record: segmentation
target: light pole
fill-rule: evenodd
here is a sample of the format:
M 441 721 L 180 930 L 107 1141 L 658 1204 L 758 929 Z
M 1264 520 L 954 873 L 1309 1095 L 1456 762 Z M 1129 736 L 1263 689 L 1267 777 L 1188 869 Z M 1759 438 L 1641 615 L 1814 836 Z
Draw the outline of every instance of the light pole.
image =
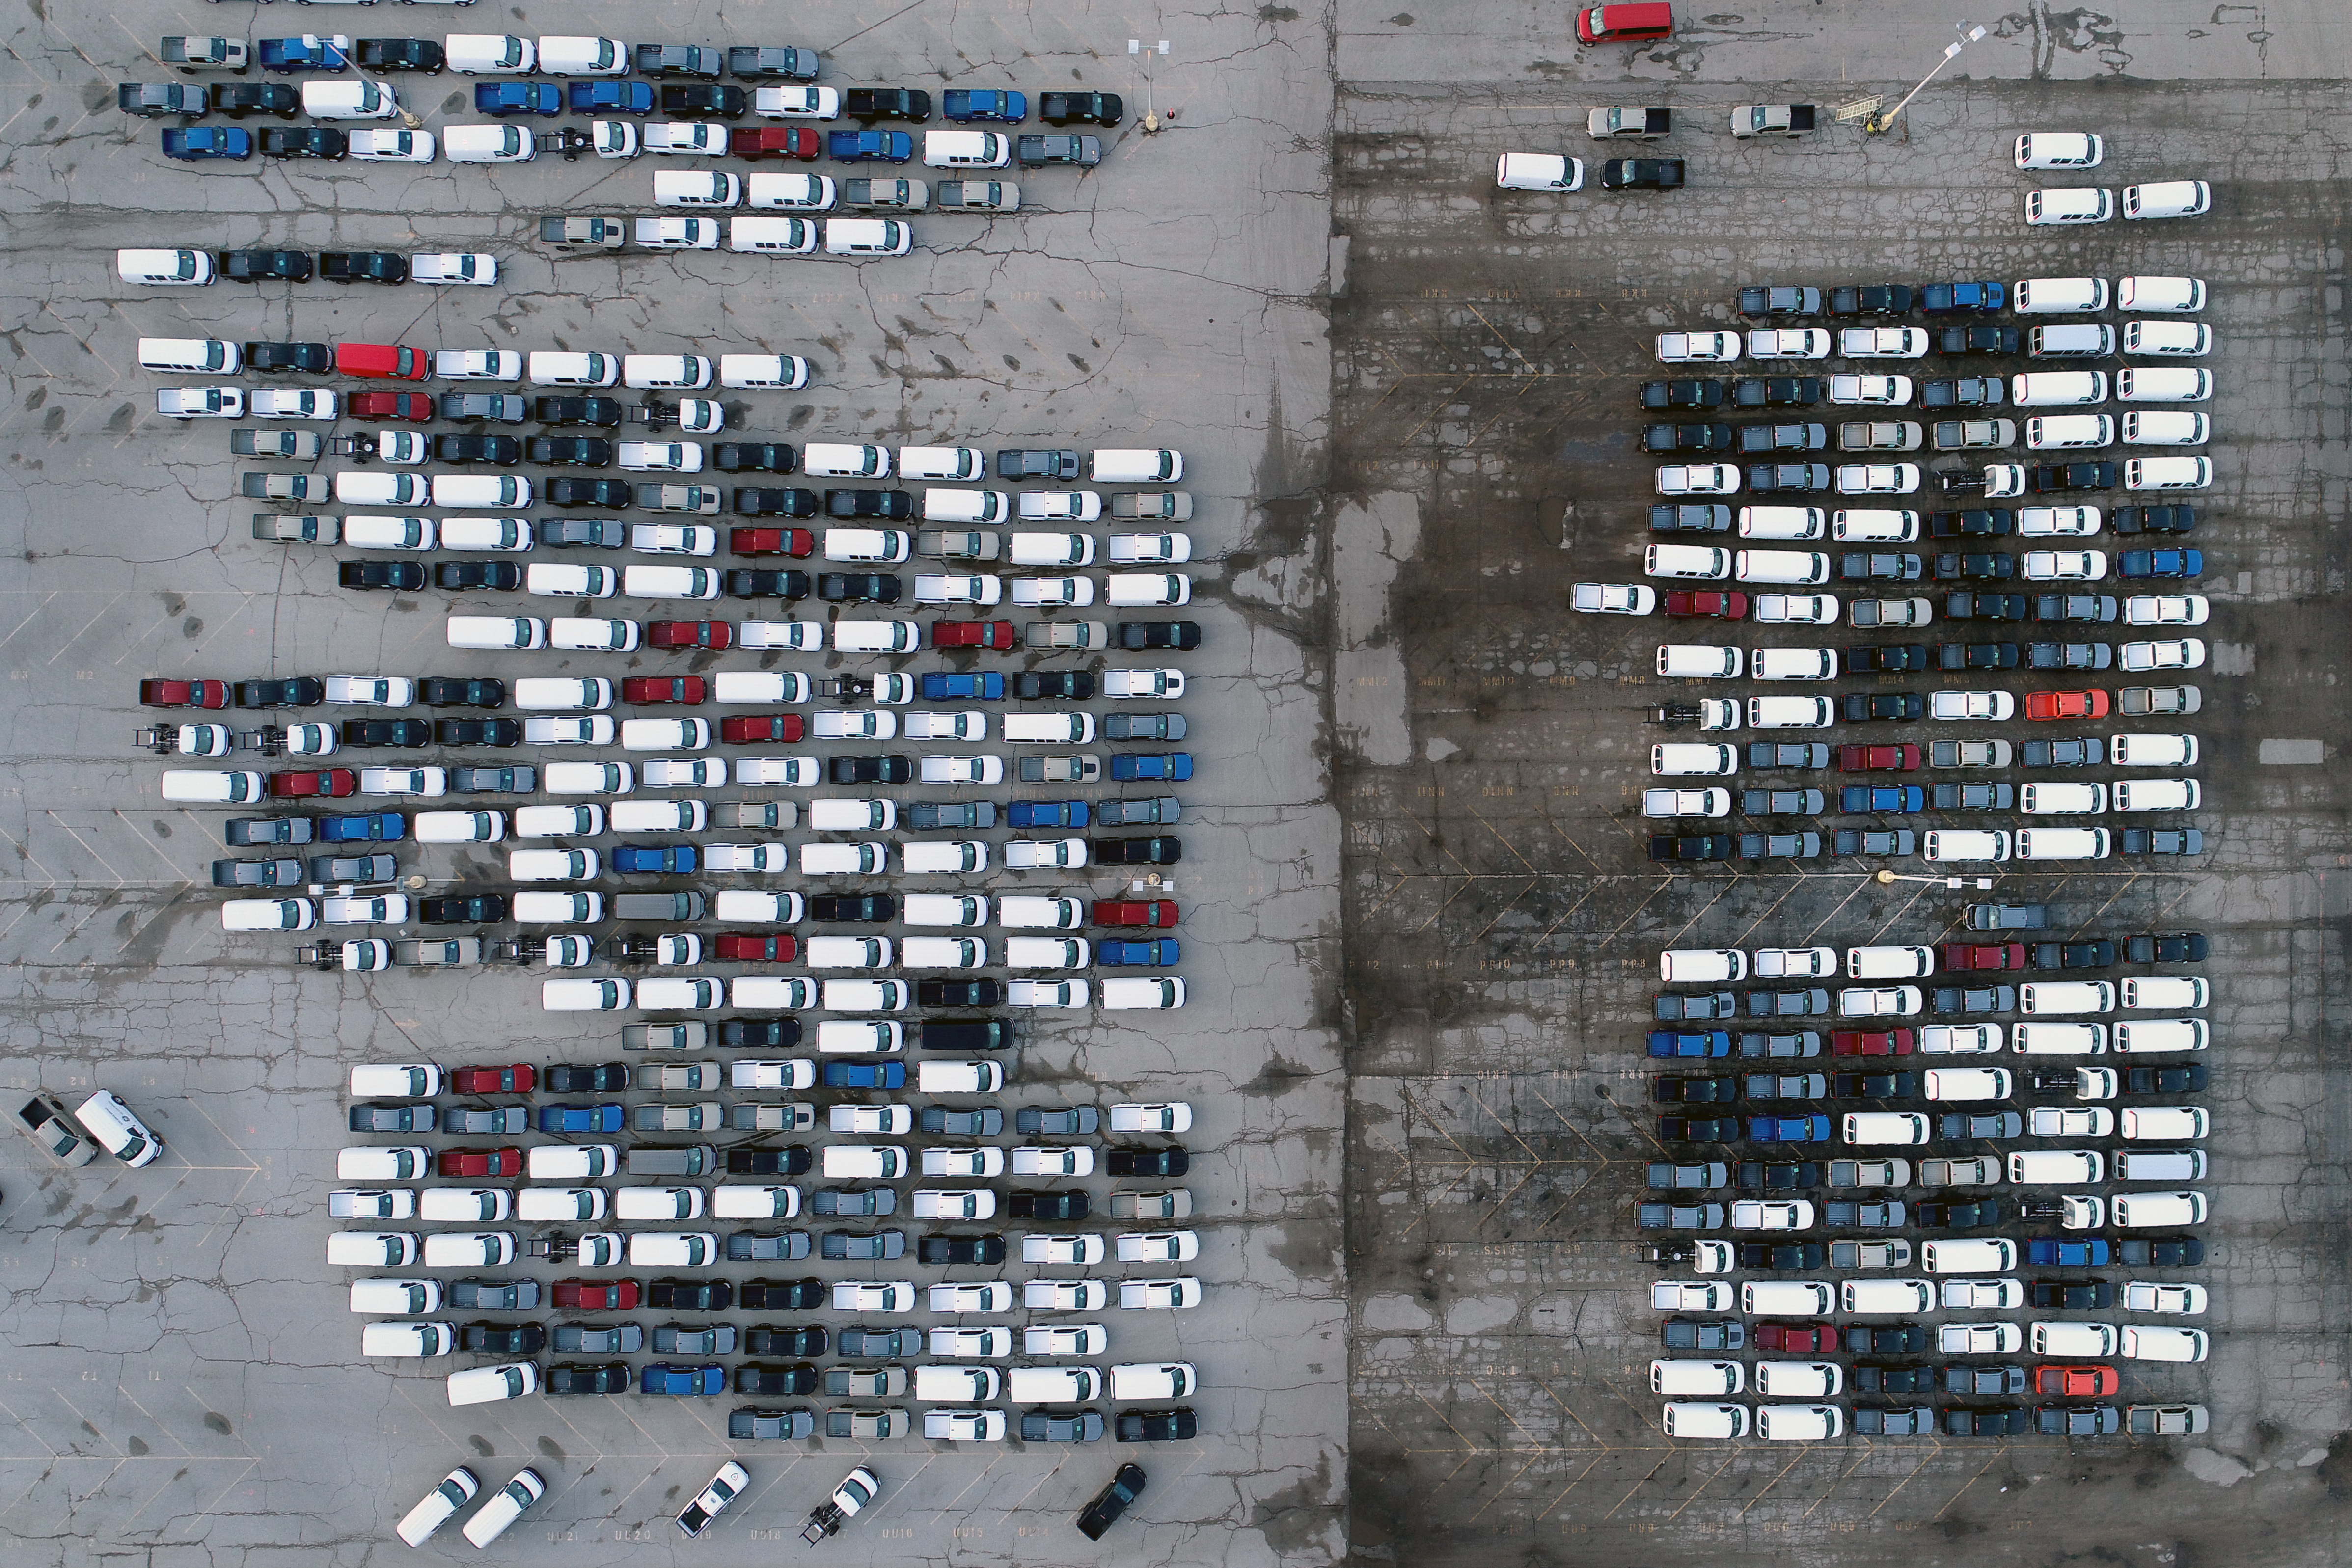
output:
M 1878 115 L 1868 123 L 1867 129 L 1874 134 L 1891 129 L 1895 120 L 1911 100 L 1969 44 L 1981 40 L 1989 30 L 1983 26 L 1971 26 L 1963 21 L 1953 25 L 1963 35 L 1958 40 L 1946 46 L 1942 57 L 1913 89 L 1891 110 Z
M 1915 882 L 1933 884 L 1939 883 L 1949 889 L 1958 889 L 1971 885 L 1979 890 L 1990 890 L 1994 883 L 1990 877 L 1966 878 L 1958 876 L 1931 876 L 1897 873 L 1888 870 L 1881 870 L 1875 873 L 1875 881 L 1882 884 L 1892 884 L 1898 882 Z
M 1161 126 L 1154 108 L 1151 68 L 1151 54 L 1155 52 L 1163 57 L 1169 53 L 1169 40 L 1158 40 L 1156 51 L 1147 50 L 1140 39 L 1129 38 L 1129 54 L 1143 56 L 1147 90 L 1147 112 L 1139 122 L 1140 128 L 1147 134 L 1156 133 Z

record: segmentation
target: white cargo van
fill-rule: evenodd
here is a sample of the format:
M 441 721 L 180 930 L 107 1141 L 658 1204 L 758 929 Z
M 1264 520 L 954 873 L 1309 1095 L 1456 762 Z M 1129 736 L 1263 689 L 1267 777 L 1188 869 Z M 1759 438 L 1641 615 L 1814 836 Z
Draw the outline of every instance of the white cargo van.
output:
M 535 385 L 600 388 L 614 387 L 621 380 L 621 356 L 607 353 L 551 350 L 531 350 L 527 358 L 527 377 Z
M 1652 577 L 1706 580 L 1721 580 L 1730 575 L 1732 553 L 1717 548 L 1672 545 L 1651 545 L 1644 551 L 1644 574 Z
M 910 894 L 903 897 L 900 921 L 908 926 L 942 927 L 977 926 L 988 923 L 991 900 L 984 894 Z
M 1660 955 L 1660 978 L 1666 983 L 1696 984 L 1740 981 L 1748 975 L 1747 955 L 1737 949 L 1697 949 L 1694 950 L 1664 950 Z
M 2126 1010 L 2180 1008 L 2201 1009 L 2209 1005 L 2210 984 L 2201 977 L 2167 976 L 2126 977 L 2120 986 L 2120 1006 Z
M 2210 459 L 2203 456 L 2127 457 L 2124 465 L 2125 488 L 2129 491 L 2195 489 L 2210 486 L 2213 469 Z
M 2095 277 L 2042 278 L 2017 281 L 2011 291 L 2012 308 L 2020 314 L 2096 311 L 2108 308 L 2109 287 L 2105 279 Z
M 1751 664 L 1751 677 L 1759 680 L 1830 680 L 1837 675 L 1837 656 L 1832 650 L 1819 648 L 1762 648 L 1756 651 Z
M 2111 852 L 2111 834 L 2105 829 L 2037 827 L 2019 830 L 2014 838 L 2019 860 L 2106 859 Z
M 352 1281 L 349 1289 L 349 1310 L 354 1312 L 379 1313 L 406 1316 L 422 1316 L 439 1310 L 443 1294 L 438 1281 L 421 1279 L 366 1279 Z
M 1920 1145 L 1929 1141 L 1930 1123 L 1927 1116 L 1919 1113 L 1863 1112 L 1843 1114 L 1843 1142 L 1854 1146 Z
M 2019 1009 L 2027 1015 L 2061 1016 L 2105 1013 L 2114 1009 L 2116 996 L 2114 984 L 2105 981 L 2026 981 L 2019 987 Z
M 823 537 L 823 555 L 827 561 L 862 563 L 894 563 L 906 561 L 911 553 L 912 537 L 904 530 L 857 528 L 826 528 Z
M 2122 402 L 2197 402 L 2210 399 L 2212 390 L 2211 372 L 2200 369 L 2167 366 L 2127 366 L 2116 375 L 2116 396 Z
M 2115 1026 L 2115 1048 L 2120 1053 L 2146 1053 L 2179 1051 L 2201 1051 L 2209 1048 L 2210 1028 L 2203 1019 L 2149 1019 L 2120 1022 Z
M 1651 752 L 1653 774 L 1658 776 L 1729 775 L 1738 771 L 1738 764 L 1736 749 L 1727 744 L 1686 743 L 1654 743 Z
M 2000 1274 L 2012 1271 L 2018 1266 L 2019 1249 L 2015 1241 L 2006 1239 L 1944 1239 L 1926 1240 L 1921 1247 L 1922 1266 L 1928 1274 Z
M 697 170 L 657 170 L 653 176 L 654 203 L 660 207 L 733 207 L 740 202 L 742 191 L 741 177 L 733 173 Z M 672 384 L 707 385 L 706 382 Z
M 1922 836 L 1922 858 L 1931 862 L 1979 861 L 2006 862 L 2011 855 L 2011 835 L 2006 831 L 1930 829 Z
M 2119 1195 L 2112 1201 L 2111 1209 L 2115 1223 L 2120 1227 L 2137 1228 L 2195 1225 L 2202 1223 L 2208 1217 L 2208 1200 L 2202 1193 L 2194 1190 Z
M 1740 1286 L 1741 1312 L 1755 1316 L 1816 1317 L 1829 1313 L 1835 1304 L 1836 1293 L 1828 1284 L 1813 1281 L 1748 1281 Z
M 1765 506 L 1740 507 L 1738 517 L 1738 532 L 1740 538 L 1782 540 L 1808 540 L 1821 538 L 1824 530 L 1824 515 L 1821 507 Z
M 2104 1054 L 2108 1049 L 2107 1028 L 2102 1024 L 2035 1022 L 2016 1024 L 2011 1030 L 2011 1050 L 2021 1054 Z
M 2070 323 L 2033 327 L 2028 330 L 2026 347 L 2029 359 L 2105 357 L 2116 352 L 2116 329 L 2103 324 Z
M 2011 402 L 2019 407 L 2086 405 L 2105 402 L 2108 394 L 2108 379 L 2104 371 L 2065 371 L 2022 373 L 2011 377 Z
M 537 38 L 538 69 L 544 74 L 559 77 L 625 75 L 632 67 L 628 44 L 618 38 L 591 36 L 542 36 Z
M 1099 483 L 1148 484 L 1173 482 L 1183 478 L 1184 465 L 1181 453 L 1169 449 L 1097 449 L 1090 454 L 1088 479 Z
M 317 923 L 317 906 L 308 898 L 231 900 L 220 905 L 223 928 L 227 931 L 250 931 L 308 930 Z
M 1923 1087 L 1927 1098 L 1932 1101 L 1958 1102 L 1979 1102 L 2008 1099 L 2013 1089 L 2013 1077 L 2006 1069 L 1929 1069 L 1924 1074 Z
M 510 688 L 510 697 L 517 710 L 559 712 L 602 711 L 613 707 L 616 692 L 613 681 L 603 677 L 527 677 L 514 681 Z
M 152 249 L 124 248 L 117 251 L 118 276 L 123 282 L 133 284 L 200 286 L 214 283 L 216 274 L 210 252 L 192 249 Z
M 447 645 L 454 648 L 531 650 L 544 646 L 548 638 L 548 622 L 536 617 L 485 616 L 449 616 L 444 625 Z
M 1102 1396 L 1103 1375 L 1091 1366 L 1016 1366 L 1008 1372 L 1006 1398 L 1022 1405 L 1080 1403 Z
M 1849 978 L 1866 979 L 1921 977 L 1934 973 L 1936 961 L 1933 949 L 1923 946 L 1849 946 L 1846 955 L 1846 973 Z
M 1736 554 L 1734 574 L 1741 582 L 1780 585 L 1811 585 L 1829 581 L 1831 570 L 1828 554 L 1822 552 L 1742 549 Z M 1671 547 L 1650 547 L 1654 550 Z
M 110 1092 L 100 1089 L 74 1109 L 75 1119 L 94 1141 L 122 1164 L 135 1168 L 151 1165 L 163 1152 L 164 1141 L 146 1126 L 120 1098 Z
M 960 129 L 943 129 L 924 131 L 922 162 L 929 167 L 949 169 L 994 168 L 1007 166 L 1011 156 L 1011 138 L 997 132 Z
M 920 508 L 923 521 L 965 524 L 1003 522 L 1012 517 L 1011 498 L 1003 492 L 959 488 L 931 488 L 923 493 Z M 986 559 L 995 559 L 993 549 Z M 913 449 L 901 448 L 902 455 Z
M 1116 607 L 1142 607 L 1190 603 L 1192 580 L 1190 575 L 1172 573 L 1113 572 L 1106 577 L 1104 603 Z
M 1748 1409 L 1739 1405 L 1688 1402 L 1671 1402 L 1662 1406 L 1662 1427 L 1667 1437 L 1707 1440 L 1730 1440 L 1746 1437 L 1749 1427 Z
M 834 217 L 824 225 L 826 254 L 844 256 L 904 256 L 911 250 L 912 225 L 895 220 Z
M 835 622 L 832 645 L 835 651 L 853 653 L 910 653 L 921 647 L 920 624 L 912 621 L 855 621 L 846 619 Z
M 1936 1293 L 1932 1283 L 1922 1280 L 1854 1280 L 1843 1281 L 1839 1299 L 1843 1310 L 1851 1313 L 1881 1314 L 1901 1314 L 1932 1310 Z
M 2030 1326 L 2029 1342 L 2034 1354 L 2068 1358 L 2102 1358 L 2115 1354 L 2117 1343 L 2117 1332 L 2114 1325 L 2103 1323 L 2051 1322 L 2035 1322 Z
M 1751 727 L 1760 728 L 1802 727 L 1828 727 L 1835 722 L 1835 709 L 1830 698 L 1777 695 L 1750 697 L 1747 703 L 1748 721 Z
M 1903 509 L 1854 509 L 1837 510 L 1832 520 L 1832 539 L 1843 543 L 1906 543 L 1917 540 L 1922 524 L 1918 512 Z
M 185 803 L 228 804 L 253 802 L 265 797 L 267 785 L 263 775 L 257 771 L 239 770 L 166 769 L 161 777 L 161 793 L 163 800 Z
M 2095 1184 L 2105 1179 L 2105 1162 L 2102 1154 L 2093 1150 L 2063 1149 L 2059 1150 L 2011 1150 L 2008 1157 L 2008 1177 L 2012 1184 L 2057 1186 Z
M 1084 902 L 1076 898 L 1006 895 L 998 900 L 998 925 L 1008 929 L 1073 929 L 1084 925 L 1086 910 Z
M 969 484 L 987 477 L 986 455 L 981 449 L 971 447 L 908 445 L 898 448 L 897 459 L 900 476 L 908 479 Z
M 1656 674 L 1663 676 L 1698 678 L 1725 678 L 1740 676 L 1744 668 L 1744 649 L 1718 645 L 1662 644 L 1655 651 Z
M 2205 1361 L 2210 1343 L 2205 1331 L 2179 1327 L 2126 1326 L 2122 1330 L 2121 1355 L 2127 1360 L 2193 1363 Z
M 1650 1382 L 1653 1392 L 1671 1396 L 1713 1396 L 1742 1393 L 1746 1378 L 1742 1364 L 1733 1361 L 1676 1360 L 1654 1359 L 1650 1365 Z
M 238 374 L 243 367 L 243 354 L 238 345 L 220 340 L 142 337 L 137 344 L 141 367 L 162 371 Z
M 431 497 L 436 506 L 486 508 L 531 506 L 534 499 L 534 486 L 529 478 L 517 475 L 444 475 L 433 476 L 431 482 Z
M 1007 714 L 1000 716 L 1001 737 L 1007 742 L 1020 744 L 1084 744 L 1091 741 L 1096 734 L 1094 716 L 1079 711 L 1034 714 Z

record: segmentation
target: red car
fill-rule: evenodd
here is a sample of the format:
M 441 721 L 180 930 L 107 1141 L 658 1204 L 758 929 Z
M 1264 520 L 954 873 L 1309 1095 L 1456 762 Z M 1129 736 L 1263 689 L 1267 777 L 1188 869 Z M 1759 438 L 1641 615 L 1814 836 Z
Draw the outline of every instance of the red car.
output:
M 818 131 L 807 127 L 751 127 L 730 129 L 729 152 L 734 156 L 749 159 L 789 158 L 813 162 L 821 156 L 822 143 Z
M 701 676 L 662 677 L 630 676 L 622 681 L 622 701 L 634 705 L 676 704 L 697 706 L 706 702 L 707 685 Z
M 2025 699 L 2025 716 L 2028 719 L 2049 720 L 2104 717 L 2109 713 L 2109 698 L 2105 691 L 2094 689 L 2080 691 L 2041 692 L 2029 693 Z
M 1764 1322 L 1757 1325 L 1755 1341 L 1757 1349 L 1785 1353 L 1811 1354 L 1836 1351 L 1840 1345 L 1836 1329 L 1829 1323 L 1784 1323 Z
M 666 649 L 694 648 L 727 649 L 733 644 L 733 629 L 730 623 L 704 621 L 655 621 L 647 623 L 646 639 L 648 646 Z
M 1915 1048 L 1916 1038 L 1912 1030 L 1906 1029 L 1888 1030 L 1834 1030 L 1830 1035 L 1831 1054 L 1842 1056 L 1898 1056 L 1910 1054 Z
M 813 552 L 814 542 L 811 530 L 794 528 L 738 527 L 730 529 L 729 547 L 731 552 L 746 556 L 782 555 L 795 558 L 805 558 Z
M 522 1151 L 512 1146 L 486 1151 L 457 1149 L 445 1150 L 438 1158 L 438 1174 L 443 1177 L 520 1176 L 526 1164 Z
M 721 933 L 716 938 L 716 955 L 721 960 L 753 962 L 793 962 L 800 956 L 799 937 L 789 934 L 768 935 L 736 933 Z
M 2036 1394 L 2067 1396 L 2101 1396 L 2116 1394 L 2118 1385 L 2117 1374 L 2112 1366 L 2042 1364 L 2036 1367 L 2033 1373 L 2033 1386 Z
M 273 798 L 347 797 L 356 792 L 356 774 L 346 768 L 271 773 L 268 778 L 268 792 Z
M 452 1091 L 458 1093 L 530 1092 L 535 1088 L 536 1070 L 530 1065 L 517 1064 L 502 1067 L 478 1067 L 456 1069 L 451 1075 Z
M 226 683 L 215 680 L 184 680 L 158 678 L 142 680 L 139 687 L 139 701 L 143 706 L 161 708 L 193 707 L 216 709 L 227 707 L 230 690 Z
M 1682 591 L 1672 591 L 1662 595 L 1661 608 L 1665 615 L 1676 617 L 1706 617 L 1738 621 L 1746 616 L 1748 605 L 1748 597 L 1740 592 Z
M 1962 971 L 1994 971 L 2023 968 L 2026 962 L 2023 944 L 1985 945 L 1953 943 L 1943 946 L 1943 963 L 1946 969 Z
M 1172 901 L 1155 900 L 1151 901 L 1097 901 L 1092 906 L 1091 921 L 1094 925 L 1118 927 L 1171 927 L 1178 923 L 1179 908 Z
M 637 1281 L 627 1280 L 597 1281 L 567 1280 L 556 1281 L 552 1288 L 553 1305 L 558 1309 L 589 1311 L 634 1311 L 641 1303 L 642 1291 Z
M 1880 771 L 1910 771 L 1918 769 L 1921 765 L 1921 752 L 1916 745 L 1866 745 L 1849 744 L 1839 747 L 1837 768 L 1843 772 Z
M 935 648 L 977 647 L 1008 651 L 1017 645 L 1013 624 L 1008 621 L 954 622 L 933 622 L 929 626 L 929 645 Z
M 397 345 L 361 343 L 342 343 L 335 345 L 335 359 L 337 372 L 350 376 L 420 381 L 426 378 L 432 358 L 426 350 Z
M 394 419 L 420 423 L 428 422 L 436 416 L 432 396 L 422 392 L 363 391 L 348 393 L 346 407 L 350 416 L 356 418 Z
M 769 742 L 798 743 L 803 738 L 806 725 L 802 716 L 794 714 L 755 715 L 723 717 L 720 724 L 720 739 L 727 744 L 754 744 Z

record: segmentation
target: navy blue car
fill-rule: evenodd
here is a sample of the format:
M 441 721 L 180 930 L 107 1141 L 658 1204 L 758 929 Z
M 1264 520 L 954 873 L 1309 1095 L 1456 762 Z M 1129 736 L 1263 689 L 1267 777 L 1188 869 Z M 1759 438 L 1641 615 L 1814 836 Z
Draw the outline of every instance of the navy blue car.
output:
M 958 122 L 984 121 L 1020 123 L 1025 121 L 1028 110 L 1025 95 L 1016 91 L 950 89 L 944 94 L 943 111 L 946 120 Z
M 935 672 L 923 674 L 920 679 L 921 696 L 926 702 L 960 699 L 1002 701 L 1006 694 L 1004 676 L 995 673 L 971 674 L 949 672 Z
M 539 1130 L 544 1134 L 604 1133 L 621 1131 L 625 1124 L 624 1108 L 615 1103 L 593 1105 L 551 1105 L 541 1107 L 539 1113 Z
M 612 851 L 612 863 L 615 872 L 625 873 L 684 873 L 695 872 L 699 866 L 698 852 L 693 845 L 621 845 Z
M 349 69 L 349 61 L 344 52 L 349 41 L 341 37 L 307 35 L 301 37 L 259 39 L 257 50 L 258 63 L 267 70 L 285 74 L 311 70 L 340 73 Z
M 577 114 L 622 113 L 643 117 L 654 113 L 657 96 L 648 83 L 632 80 L 605 79 L 592 81 L 575 81 L 567 85 L 570 110 Z
M 220 159 L 242 161 L 251 157 L 254 148 L 253 133 L 237 127 L 186 126 L 163 129 L 161 132 L 162 151 L 166 157 L 190 162 Z
M 1831 1140 L 1831 1120 L 1826 1114 L 1788 1116 L 1757 1116 L 1748 1118 L 1748 1135 L 1751 1141 L 1768 1143 L 1825 1143 Z
M 1062 800 L 1058 801 L 1014 802 L 1008 807 L 1008 824 L 1014 829 L 1082 827 L 1089 826 L 1090 815 L 1088 805 L 1081 800 Z
M 879 1090 L 898 1090 L 905 1087 L 908 1079 L 905 1064 L 896 1061 L 873 1063 L 860 1062 L 828 1061 L 822 1066 L 821 1082 L 825 1088 Z
M 2110 1247 L 2105 1239 L 2037 1237 L 2029 1239 L 2027 1245 L 2028 1261 L 2035 1265 L 2076 1266 L 2104 1266 L 2110 1262 Z
M 1117 754 L 1110 759 L 1110 777 L 1117 781 L 1155 780 L 1185 781 L 1192 776 L 1192 760 L 1187 753 L 1167 754 Z
M 1171 937 L 1142 941 L 1118 939 L 1098 941 L 1095 946 L 1097 964 L 1108 967 L 1166 967 L 1175 965 L 1180 959 L 1180 943 Z
M 526 81 L 478 82 L 474 89 L 474 102 L 477 112 L 495 117 L 508 117 L 535 115 L 552 117 L 564 111 L 563 90 L 558 84 Z
M 397 811 L 373 814 L 320 819 L 317 824 L 317 841 L 323 842 L 396 841 L 405 837 L 405 819 Z
M 1925 792 L 1919 786 L 1874 786 L 1850 785 L 1841 790 L 1840 810 L 1849 812 L 1868 811 L 1914 813 L 1925 810 Z
M 905 163 L 913 157 L 913 141 L 908 132 L 878 130 L 840 130 L 830 132 L 828 139 L 828 154 L 835 162 L 887 161 L 896 163 Z
M 2201 576 L 2203 567 L 2201 552 L 2196 549 L 2150 550 L 2123 551 L 2119 563 L 2120 575 L 2126 579 L 2185 579 Z
M 689 1396 L 693 1395 L 714 1396 L 727 1392 L 728 1380 L 725 1367 L 716 1364 L 695 1366 L 675 1366 L 662 1363 L 653 1363 L 642 1369 L 640 1391 L 647 1395 Z

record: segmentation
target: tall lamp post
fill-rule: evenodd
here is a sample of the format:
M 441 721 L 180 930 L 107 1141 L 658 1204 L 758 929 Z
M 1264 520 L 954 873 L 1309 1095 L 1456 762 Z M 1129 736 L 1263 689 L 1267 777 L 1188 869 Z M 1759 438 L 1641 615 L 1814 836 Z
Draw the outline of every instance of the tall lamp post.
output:
M 1960 22 L 1954 25 L 1963 37 L 1945 47 L 1942 57 L 1916 86 L 1892 109 L 1878 115 L 1868 122 L 1867 129 L 1874 133 L 1888 131 L 1906 107 L 1951 60 L 1958 56 L 1967 45 L 1982 39 L 1987 34 L 1987 27 Z

